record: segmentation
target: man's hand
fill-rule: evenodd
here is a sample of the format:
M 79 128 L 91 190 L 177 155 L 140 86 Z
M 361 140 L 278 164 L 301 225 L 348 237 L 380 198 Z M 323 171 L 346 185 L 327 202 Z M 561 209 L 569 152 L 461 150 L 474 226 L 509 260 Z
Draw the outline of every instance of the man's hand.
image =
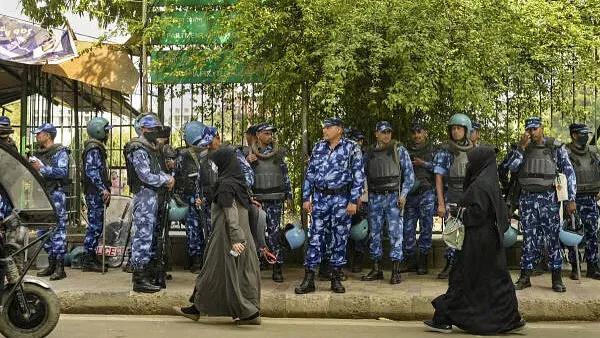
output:
M 238 254 L 241 254 L 245 249 L 245 245 L 242 243 L 236 243 L 232 245 L 232 250 Z
M 446 212 L 446 208 L 444 203 L 438 203 L 437 214 L 437 216 L 441 218 L 445 218 Z
M 303 210 L 307 213 L 309 214 L 312 213 L 312 203 L 309 201 L 305 201 L 307 202 L 303 202 Z
M 570 216 L 571 215 L 576 211 L 576 202 L 574 201 L 568 201 L 566 206 L 567 212 Z
M 169 160 L 166 160 L 166 167 L 171 170 L 175 169 L 175 161 L 171 159 L 167 159 Z
M 404 209 L 406 202 L 406 197 L 401 197 L 403 196 L 399 197 L 397 202 L 398 206 L 400 209 Z
M 170 192 L 173 188 L 175 184 L 175 180 L 174 177 L 170 176 L 169 175 L 169 179 L 167 183 L 167 187 Z
M 257 156 L 253 153 L 249 154 L 246 158 L 246 160 L 250 163 L 252 163 L 257 160 Z
M 32 167 L 37 171 L 39 172 L 42 166 L 42 163 L 38 160 L 31 162 Z
M 351 216 L 355 215 L 358 209 L 357 204 L 350 202 L 347 206 L 347 213 Z
M 200 207 L 204 204 L 204 200 L 200 198 L 196 198 L 195 201 L 195 205 L 198 209 Z
M 413 166 L 418 167 L 422 167 L 424 166 L 426 162 L 421 159 L 417 157 L 416 156 L 412 162 Z
M 111 194 L 109 190 L 104 190 L 102 193 L 102 198 L 105 205 L 108 205 L 110 202 L 111 198 Z
M 531 135 L 527 132 L 525 132 L 522 137 L 519 143 L 519 145 L 522 150 L 525 150 L 530 143 L 531 141 Z

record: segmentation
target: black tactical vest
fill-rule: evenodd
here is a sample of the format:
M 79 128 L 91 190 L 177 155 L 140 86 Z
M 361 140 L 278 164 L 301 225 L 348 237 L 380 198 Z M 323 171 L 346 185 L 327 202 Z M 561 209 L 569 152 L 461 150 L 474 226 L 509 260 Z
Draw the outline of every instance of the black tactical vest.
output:
M 32 154 L 39 159 L 44 165 L 52 167 L 54 166 L 52 159 L 59 151 L 65 150 L 69 156 L 70 152 L 69 148 L 62 146 L 63 145 L 58 143 L 53 145 L 47 149 L 36 149 Z M 68 171 L 70 170 L 70 157 L 69 162 L 67 166 L 67 176 L 64 178 L 51 178 L 43 177 L 44 181 L 44 185 L 47 191 L 50 192 L 55 191 L 58 187 L 63 188 L 66 192 L 69 190 L 71 182 Z
M 523 164 L 518 174 L 519 182 L 523 190 L 530 192 L 544 192 L 554 189 L 554 182 L 558 174 L 557 164 L 554 157 L 554 152 L 562 145 L 552 138 L 547 138 L 543 145 L 539 145 L 532 143 L 526 148 L 524 155 Z
M 382 149 L 371 148 L 368 153 L 367 158 L 367 178 L 369 191 L 375 193 L 379 192 L 400 191 L 400 189 L 402 178 L 399 160 L 397 152 L 398 148 L 402 144 L 392 141 L 388 146 Z
M 420 166 L 420 167 L 413 166 L 413 170 L 414 168 L 415 177 L 418 182 L 418 185 L 416 181 L 414 186 L 418 186 L 418 190 L 415 192 L 421 192 L 427 190 L 432 189 L 435 183 L 433 171 Z M 410 155 L 412 160 L 415 158 L 419 158 L 426 162 L 432 162 L 434 149 L 430 144 L 427 144 L 421 148 L 417 148 L 413 146 L 409 146 L 407 149 Z
M 577 190 L 577 194 L 586 195 L 596 195 L 600 190 L 600 156 L 595 148 L 588 146 L 584 149 L 580 149 L 575 145 L 572 142 L 567 148 L 568 153 L 576 174 Z
M 259 200 L 283 200 L 285 197 L 285 190 L 283 182 L 283 174 L 281 168 L 281 164 L 283 160 L 283 155 L 281 150 L 269 157 L 257 156 L 258 158 L 252 165 L 255 176 L 255 182 L 253 188 L 253 192 Z
M 101 178 L 106 190 L 110 189 L 111 183 L 109 176 L 107 162 L 106 164 L 107 156 L 106 150 L 104 144 L 99 141 L 92 139 L 90 139 L 85 142 L 84 149 L 82 153 L 83 184 L 84 192 L 87 193 L 94 193 L 98 192 L 96 187 L 89 178 L 86 173 L 87 172 L 86 163 L 86 158 L 89 152 L 93 149 L 99 149 L 104 169 L 101 173 Z
M 466 174 L 466 168 L 468 161 L 467 152 L 474 147 L 470 141 L 467 146 L 462 146 L 453 141 L 448 141 L 444 143 L 443 148 L 452 154 L 454 158 L 447 177 L 448 189 L 447 194 L 447 201 L 450 203 L 458 203 L 462 198 L 464 181 Z
M 180 151 L 182 158 L 182 167 L 177 179 L 176 180 L 177 185 L 184 195 L 194 195 L 196 191 L 197 175 L 200 175 L 200 189 L 204 198 L 210 197 L 213 185 L 216 183 L 217 178 L 217 174 L 212 167 L 212 163 L 208 158 L 208 151 L 203 151 L 191 147 L 182 149 Z
M 150 161 L 150 171 L 154 174 L 159 174 L 161 171 L 161 156 L 158 150 L 152 146 L 144 139 L 139 138 L 135 138 L 126 144 L 123 150 L 124 156 L 126 160 L 127 180 L 132 193 L 136 193 L 140 191 L 142 186 L 145 186 L 153 190 L 157 190 L 157 188 L 146 184 L 142 182 L 135 171 L 134 164 L 130 162 L 129 155 L 135 151 L 141 149 L 147 153 Z

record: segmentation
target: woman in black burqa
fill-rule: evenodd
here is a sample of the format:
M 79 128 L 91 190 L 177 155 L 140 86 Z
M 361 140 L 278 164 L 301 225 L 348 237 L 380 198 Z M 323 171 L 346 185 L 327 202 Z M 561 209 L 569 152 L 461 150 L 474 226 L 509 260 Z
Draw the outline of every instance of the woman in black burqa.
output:
M 453 325 L 472 334 L 486 335 L 513 332 L 524 327 L 525 323 L 521 318 L 518 309 L 518 303 L 512 281 L 507 269 L 505 251 L 502 244 L 504 232 L 508 226 L 506 208 L 500 194 L 499 180 L 494 149 L 488 146 L 480 146 L 468 152 L 468 163 L 464 186 L 464 195 L 460 205 L 465 208 L 463 214 L 463 222 L 465 226 L 465 234 L 462 249 L 457 252 L 457 259 L 449 277 L 449 286 L 447 292 L 432 301 L 435 311 L 433 319 L 424 322 L 429 330 L 447 333 L 451 332 Z
M 203 267 L 197 279 L 193 295 L 191 299 L 192 306 L 182 308 L 174 307 L 175 312 L 197 321 L 200 315 L 217 316 L 230 316 L 239 324 L 260 324 L 260 275 L 259 264 L 254 242 L 249 226 L 248 209 L 250 205 L 250 200 L 244 178 L 235 154 L 234 149 L 229 146 L 222 146 L 209 156 L 218 168 L 218 178 L 214 190 L 214 201 L 211 208 L 213 231 L 209 238 L 204 254 L 205 260 Z

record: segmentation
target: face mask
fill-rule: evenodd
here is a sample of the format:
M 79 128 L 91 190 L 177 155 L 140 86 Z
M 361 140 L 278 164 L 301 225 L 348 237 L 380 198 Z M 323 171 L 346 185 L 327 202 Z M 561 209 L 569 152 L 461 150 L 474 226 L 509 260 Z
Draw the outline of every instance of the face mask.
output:
M 576 142 L 577 144 L 581 146 L 585 146 L 587 143 L 589 139 L 589 135 L 587 134 L 583 134 L 585 135 L 580 134 L 577 139 Z
M 156 142 L 160 135 L 160 131 L 156 130 L 151 130 L 153 131 L 146 132 L 144 133 L 144 137 L 151 143 L 156 143 Z

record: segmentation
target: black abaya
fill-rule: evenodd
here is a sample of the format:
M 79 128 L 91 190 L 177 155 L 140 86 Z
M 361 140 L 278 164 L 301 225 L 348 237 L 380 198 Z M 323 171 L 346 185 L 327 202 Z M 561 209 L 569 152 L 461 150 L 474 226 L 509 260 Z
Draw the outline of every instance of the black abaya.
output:
M 472 334 L 496 334 L 508 331 L 518 326 L 521 319 L 518 309 L 518 303 L 513 284 L 507 269 L 505 251 L 501 244 L 503 231 L 507 222 L 504 218 L 506 214 L 500 197 L 495 160 L 495 154 L 492 148 L 482 146 L 468 152 L 469 162 L 465 187 L 465 196 L 461 204 L 465 209 L 463 216 L 465 227 L 465 235 L 462 250 L 457 252 L 456 261 L 449 277 L 449 286 L 446 293 L 434 299 L 432 303 L 435 309 L 434 322 L 440 324 L 452 324 Z

